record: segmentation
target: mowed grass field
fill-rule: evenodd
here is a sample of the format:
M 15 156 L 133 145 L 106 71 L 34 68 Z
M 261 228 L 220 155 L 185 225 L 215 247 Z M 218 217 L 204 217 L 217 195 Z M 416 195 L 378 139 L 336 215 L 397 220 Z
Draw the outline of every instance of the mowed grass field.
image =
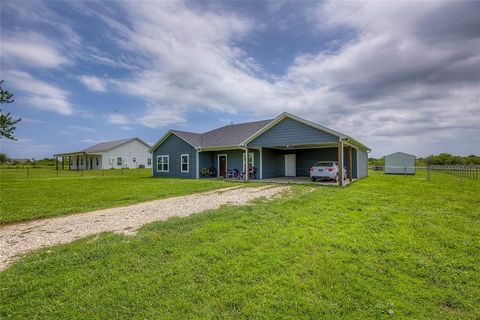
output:
M 131 204 L 139 202 L 206 191 L 224 187 L 235 186 L 235 184 L 219 180 L 165 179 L 151 178 L 151 169 L 112 170 L 72 171 L 59 171 L 59 177 L 54 169 L 29 169 L 28 178 L 26 169 L 0 169 L 0 224 L 10 223 L 34 219 L 43 218 Z
M 480 182 L 441 174 L 428 181 L 423 174 L 412 176 L 387 176 L 371 171 L 371 176 L 344 188 L 295 186 L 290 195 L 267 203 L 259 201 L 252 205 L 240 207 L 227 207 L 185 218 L 177 218 L 147 225 L 134 236 L 104 234 L 30 254 L 0 274 L 0 319 L 11 319 L 250 319 L 478 319 L 480 315 Z

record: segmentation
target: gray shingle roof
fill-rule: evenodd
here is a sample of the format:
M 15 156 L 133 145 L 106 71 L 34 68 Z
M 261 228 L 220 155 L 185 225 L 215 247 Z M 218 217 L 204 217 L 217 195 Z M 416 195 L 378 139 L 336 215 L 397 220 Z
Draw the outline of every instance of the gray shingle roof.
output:
M 176 130 L 170 130 L 175 134 L 182 138 L 195 147 L 203 147 L 232 146 L 236 146 L 255 133 L 272 121 L 272 119 L 267 120 L 257 121 L 252 122 L 229 125 L 206 132 L 201 134 Z
M 150 147 L 150 146 L 141 140 L 135 137 L 136 138 L 131 138 L 118 140 L 110 141 L 99 143 L 84 149 L 78 151 L 62 153 L 63 154 L 58 154 L 56 155 L 79 153 L 94 153 L 107 151 L 117 147 L 125 143 L 135 140 L 137 140 L 144 144 L 148 147 Z
M 135 138 L 127 138 L 129 139 L 125 139 L 110 141 L 99 143 L 82 150 L 82 152 L 90 153 L 95 152 L 100 152 L 109 150 L 114 148 L 125 143 L 137 139 Z
M 184 131 L 176 130 L 170 130 L 178 136 L 192 145 L 196 147 L 200 145 L 201 145 L 201 134 Z
M 201 147 L 227 146 L 231 146 L 238 145 L 272 121 L 272 119 L 267 120 L 257 121 L 252 122 L 228 125 L 217 129 L 212 130 L 202 134 Z

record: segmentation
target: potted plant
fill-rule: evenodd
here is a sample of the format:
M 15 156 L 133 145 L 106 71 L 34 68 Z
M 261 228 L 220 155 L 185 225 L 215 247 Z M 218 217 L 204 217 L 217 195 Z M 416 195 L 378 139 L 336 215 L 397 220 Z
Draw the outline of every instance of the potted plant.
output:
M 208 172 L 211 177 L 215 177 L 217 175 L 217 171 L 215 167 L 210 167 Z
M 209 170 L 206 168 L 202 168 L 200 171 L 201 176 L 204 177 L 209 173 Z

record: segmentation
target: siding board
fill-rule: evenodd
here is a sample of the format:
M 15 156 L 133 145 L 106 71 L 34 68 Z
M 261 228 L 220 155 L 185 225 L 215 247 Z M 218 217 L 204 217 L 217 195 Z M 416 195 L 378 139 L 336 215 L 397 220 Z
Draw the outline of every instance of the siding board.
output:
M 304 124 L 290 118 L 286 118 L 247 144 L 250 147 L 260 147 L 293 145 L 308 144 L 315 144 L 335 142 L 338 142 L 338 137 L 320 130 Z
M 153 151 L 153 176 L 158 177 L 171 177 L 192 178 L 196 178 L 196 150 L 189 144 L 175 135 L 171 134 L 164 142 Z M 169 155 L 169 172 L 161 172 L 157 171 L 157 155 Z M 181 154 L 189 154 L 189 172 L 181 172 Z

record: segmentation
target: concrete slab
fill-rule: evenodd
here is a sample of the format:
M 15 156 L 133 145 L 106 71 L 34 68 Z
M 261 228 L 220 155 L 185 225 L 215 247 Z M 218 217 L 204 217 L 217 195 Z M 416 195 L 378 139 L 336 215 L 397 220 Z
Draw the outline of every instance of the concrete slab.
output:
M 327 180 L 312 182 L 309 177 L 275 177 L 277 178 L 261 179 L 253 179 L 249 181 L 256 182 L 268 183 L 289 184 L 310 184 L 317 185 L 334 186 L 338 186 L 338 183 L 336 183 L 331 180 Z M 344 180 L 344 186 L 349 184 L 351 182 L 348 180 Z M 353 179 L 352 182 L 356 180 L 357 179 Z

